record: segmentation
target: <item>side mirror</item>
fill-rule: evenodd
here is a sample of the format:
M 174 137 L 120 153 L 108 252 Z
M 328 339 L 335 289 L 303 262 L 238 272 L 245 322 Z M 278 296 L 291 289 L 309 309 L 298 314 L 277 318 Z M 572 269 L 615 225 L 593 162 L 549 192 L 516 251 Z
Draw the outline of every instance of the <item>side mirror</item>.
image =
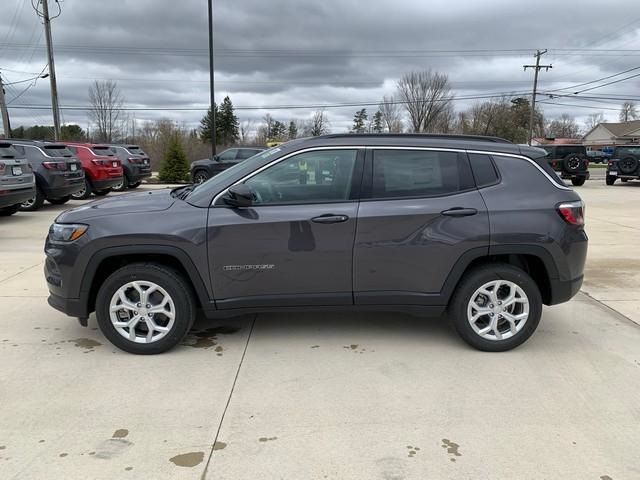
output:
M 224 202 L 228 205 L 237 208 L 246 207 L 250 207 L 253 203 L 253 193 L 247 185 L 243 184 L 237 184 L 239 185 L 234 185 L 229 188 L 226 194 L 223 198 Z
M 218 155 L 214 155 L 213 160 L 216 161 L 220 161 L 220 156 Z

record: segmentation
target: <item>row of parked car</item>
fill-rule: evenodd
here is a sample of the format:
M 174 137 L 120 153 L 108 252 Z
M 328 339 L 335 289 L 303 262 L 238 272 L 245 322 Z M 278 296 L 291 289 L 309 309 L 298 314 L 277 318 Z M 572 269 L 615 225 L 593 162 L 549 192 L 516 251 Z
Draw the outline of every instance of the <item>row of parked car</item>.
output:
M 0 141 L 0 216 L 8 216 L 20 211 L 34 211 L 40 209 L 45 201 L 54 204 L 63 204 L 72 199 L 86 199 L 92 195 L 103 196 L 114 190 L 121 191 L 138 187 L 144 178 L 151 176 L 150 159 L 138 145 L 105 145 L 73 142 L 63 143 L 12 139 Z

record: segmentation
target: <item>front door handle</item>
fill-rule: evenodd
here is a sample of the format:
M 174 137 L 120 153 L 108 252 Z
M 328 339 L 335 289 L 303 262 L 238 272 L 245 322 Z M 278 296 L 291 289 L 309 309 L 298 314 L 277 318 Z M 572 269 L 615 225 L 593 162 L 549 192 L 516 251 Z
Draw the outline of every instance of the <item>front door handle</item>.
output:
M 442 215 L 456 217 L 472 216 L 478 213 L 477 209 L 471 208 L 455 207 L 441 212 Z
M 320 216 L 312 218 L 311 221 L 317 223 L 327 224 L 336 223 L 346 222 L 349 218 L 348 216 L 344 215 L 325 214 Z

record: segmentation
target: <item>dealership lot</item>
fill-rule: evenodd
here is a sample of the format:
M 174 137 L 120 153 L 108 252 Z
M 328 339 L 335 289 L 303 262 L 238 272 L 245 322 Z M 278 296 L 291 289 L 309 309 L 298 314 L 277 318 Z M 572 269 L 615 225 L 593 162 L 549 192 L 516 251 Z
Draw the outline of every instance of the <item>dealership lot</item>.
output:
M 200 320 L 182 347 L 160 356 L 138 357 L 115 350 L 97 330 L 93 316 L 87 329 L 46 305 L 47 291 L 42 274 L 44 234 L 62 206 L 0 219 L 0 406 L 0 478 L 285 478 L 289 479 L 328 478 L 528 478 L 623 479 L 640 477 L 640 412 L 640 259 L 636 258 L 640 235 L 637 212 L 640 183 L 605 187 L 602 180 L 593 180 L 577 190 L 587 202 L 587 231 L 591 240 L 583 292 L 569 303 L 545 309 L 539 330 L 529 341 L 514 351 L 498 354 L 475 351 L 464 344 L 442 319 L 426 319 L 389 313 L 271 314 L 216 321 Z

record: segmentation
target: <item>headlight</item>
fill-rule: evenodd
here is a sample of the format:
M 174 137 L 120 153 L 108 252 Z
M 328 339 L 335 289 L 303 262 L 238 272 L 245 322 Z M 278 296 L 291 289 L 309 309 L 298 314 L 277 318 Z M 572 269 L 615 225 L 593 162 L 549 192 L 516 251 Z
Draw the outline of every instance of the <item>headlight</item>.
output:
M 88 225 L 76 224 L 62 224 L 54 223 L 51 227 L 49 232 L 51 240 L 55 241 L 64 242 L 71 242 L 76 240 L 82 236 L 88 229 Z

